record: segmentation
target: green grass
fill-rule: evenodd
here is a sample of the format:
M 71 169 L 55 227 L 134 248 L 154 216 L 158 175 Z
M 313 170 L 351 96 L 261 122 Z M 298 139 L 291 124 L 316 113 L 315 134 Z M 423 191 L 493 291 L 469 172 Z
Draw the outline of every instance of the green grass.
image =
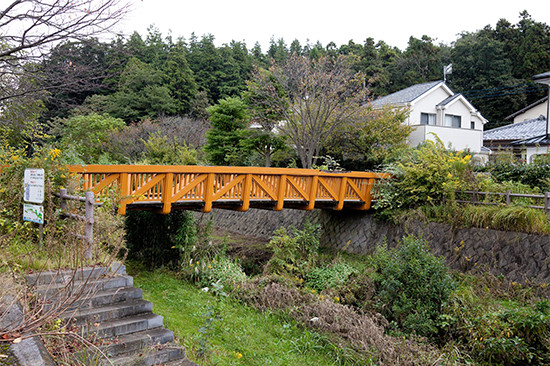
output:
M 291 321 L 281 316 L 270 314 L 263 314 L 251 308 L 224 297 L 216 297 L 210 293 L 206 293 L 166 272 L 157 271 L 155 272 L 139 271 L 135 269 L 130 271 L 134 278 L 135 286 L 143 290 L 144 298 L 154 303 L 154 313 L 164 316 L 164 326 L 173 331 L 178 339 L 186 346 L 189 358 L 202 365 L 320 365 L 347 365 L 352 363 L 345 360 L 344 351 L 330 342 L 327 337 L 301 328 Z M 205 337 L 198 331 L 204 325 L 209 307 L 217 308 L 221 320 L 214 320 L 212 329 Z M 211 349 L 205 360 L 197 357 L 201 338 L 208 339 Z

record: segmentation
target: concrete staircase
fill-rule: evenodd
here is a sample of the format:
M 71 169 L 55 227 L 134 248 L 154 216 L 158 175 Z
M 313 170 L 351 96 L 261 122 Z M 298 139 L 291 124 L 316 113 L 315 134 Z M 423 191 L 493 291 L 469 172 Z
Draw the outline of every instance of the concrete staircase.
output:
M 152 313 L 152 303 L 142 299 L 142 290 L 133 287 L 133 278 L 127 275 L 124 265 L 118 264 L 109 267 L 92 267 L 73 270 L 40 273 L 27 275 L 27 279 L 34 288 L 38 298 L 45 299 L 44 311 L 53 310 L 61 304 L 65 304 L 66 309 L 61 318 L 69 322 L 70 326 L 84 336 L 93 339 L 95 343 L 101 344 L 100 349 L 109 357 L 111 363 L 118 366 L 133 365 L 145 366 L 158 365 L 173 365 L 190 366 L 195 364 L 186 359 L 184 348 L 173 343 L 174 337 L 173 332 L 163 328 L 163 317 Z M 74 300 L 76 294 L 80 294 L 78 300 Z

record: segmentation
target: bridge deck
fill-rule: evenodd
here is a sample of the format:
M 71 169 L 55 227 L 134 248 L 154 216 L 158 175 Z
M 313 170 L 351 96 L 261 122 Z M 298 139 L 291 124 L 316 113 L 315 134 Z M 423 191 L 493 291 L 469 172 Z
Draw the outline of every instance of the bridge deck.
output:
M 170 212 L 172 208 L 197 209 L 208 212 L 214 207 L 245 211 L 252 207 L 280 210 L 284 207 L 310 210 L 314 208 L 351 209 L 366 210 L 370 208 L 372 186 L 376 180 L 388 175 L 368 172 L 329 172 L 307 169 L 299 169 L 244 167 L 163 166 L 127 165 L 88 165 L 69 167 L 70 172 L 79 174 L 83 179 L 83 189 L 93 191 L 100 196 L 107 195 L 113 188 L 117 189 L 122 197 L 119 206 L 119 213 L 124 214 L 128 209 L 155 210 L 165 214 Z

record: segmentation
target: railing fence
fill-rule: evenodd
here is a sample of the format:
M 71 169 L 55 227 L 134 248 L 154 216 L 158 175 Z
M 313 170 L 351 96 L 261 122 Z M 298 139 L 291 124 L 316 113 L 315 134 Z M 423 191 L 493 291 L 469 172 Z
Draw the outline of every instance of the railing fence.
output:
M 511 193 L 510 189 L 505 192 L 484 192 L 482 191 L 473 190 L 469 191 L 457 191 L 457 195 L 464 194 L 471 194 L 471 200 L 457 199 L 456 202 L 461 203 L 465 203 L 487 205 L 499 205 L 504 204 L 508 206 L 512 204 L 512 199 L 517 198 L 524 198 L 541 202 L 544 204 L 535 205 L 531 204 L 523 205 L 526 207 L 544 210 L 547 215 L 550 211 L 550 192 L 546 192 L 542 195 L 529 194 Z M 491 200 L 491 196 L 504 197 L 504 202 L 494 201 Z
M 59 194 L 56 194 L 60 200 L 61 215 L 68 218 L 84 222 L 84 235 L 77 235 L 77 237 L 83 240 L 86 244 L 86 248 L 83 256 L 87 259 L 92 259 L 93 249 L 93 235 L 94 213 L 94 206 L 98 205 L 95 201 L 95 196 L 94 192 L 90 191 L 85 192 L 85 196 L 76 196 L 67 194 L 67 189 L 60 189 Z M 67 211 L 67 200 L 82 202 L 85 204 L 85 214 L 84 216 L 73 213 Z

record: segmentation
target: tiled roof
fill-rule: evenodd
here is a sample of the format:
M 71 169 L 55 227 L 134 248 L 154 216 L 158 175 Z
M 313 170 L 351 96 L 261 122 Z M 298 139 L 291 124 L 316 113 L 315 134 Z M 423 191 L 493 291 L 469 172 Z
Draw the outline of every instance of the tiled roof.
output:
M 426 83 L 417 84 L 388 95 L 380 98 L 372 102 L 373 107 L 379 107 L 387 104 L 391 105 L 408 103 L 416 99 L 420 96 L 428 91 L 437 85 L 444 82 L 442 81 L 434 81 Z
M 528 139 L 543 135 L 546 133 L 546 119 L 543 115 L 537 118 L 521 122 L 508 125 L 490 130 L 484 131 L 483 138 L 485 140 L 513 140 Z
M 513 145 L 520 145 L 518 146 L 527 145 L 550 145 L 550 138 L 545 134 L 527 139 L 523 139 L 514 141 L 509 144 Z

